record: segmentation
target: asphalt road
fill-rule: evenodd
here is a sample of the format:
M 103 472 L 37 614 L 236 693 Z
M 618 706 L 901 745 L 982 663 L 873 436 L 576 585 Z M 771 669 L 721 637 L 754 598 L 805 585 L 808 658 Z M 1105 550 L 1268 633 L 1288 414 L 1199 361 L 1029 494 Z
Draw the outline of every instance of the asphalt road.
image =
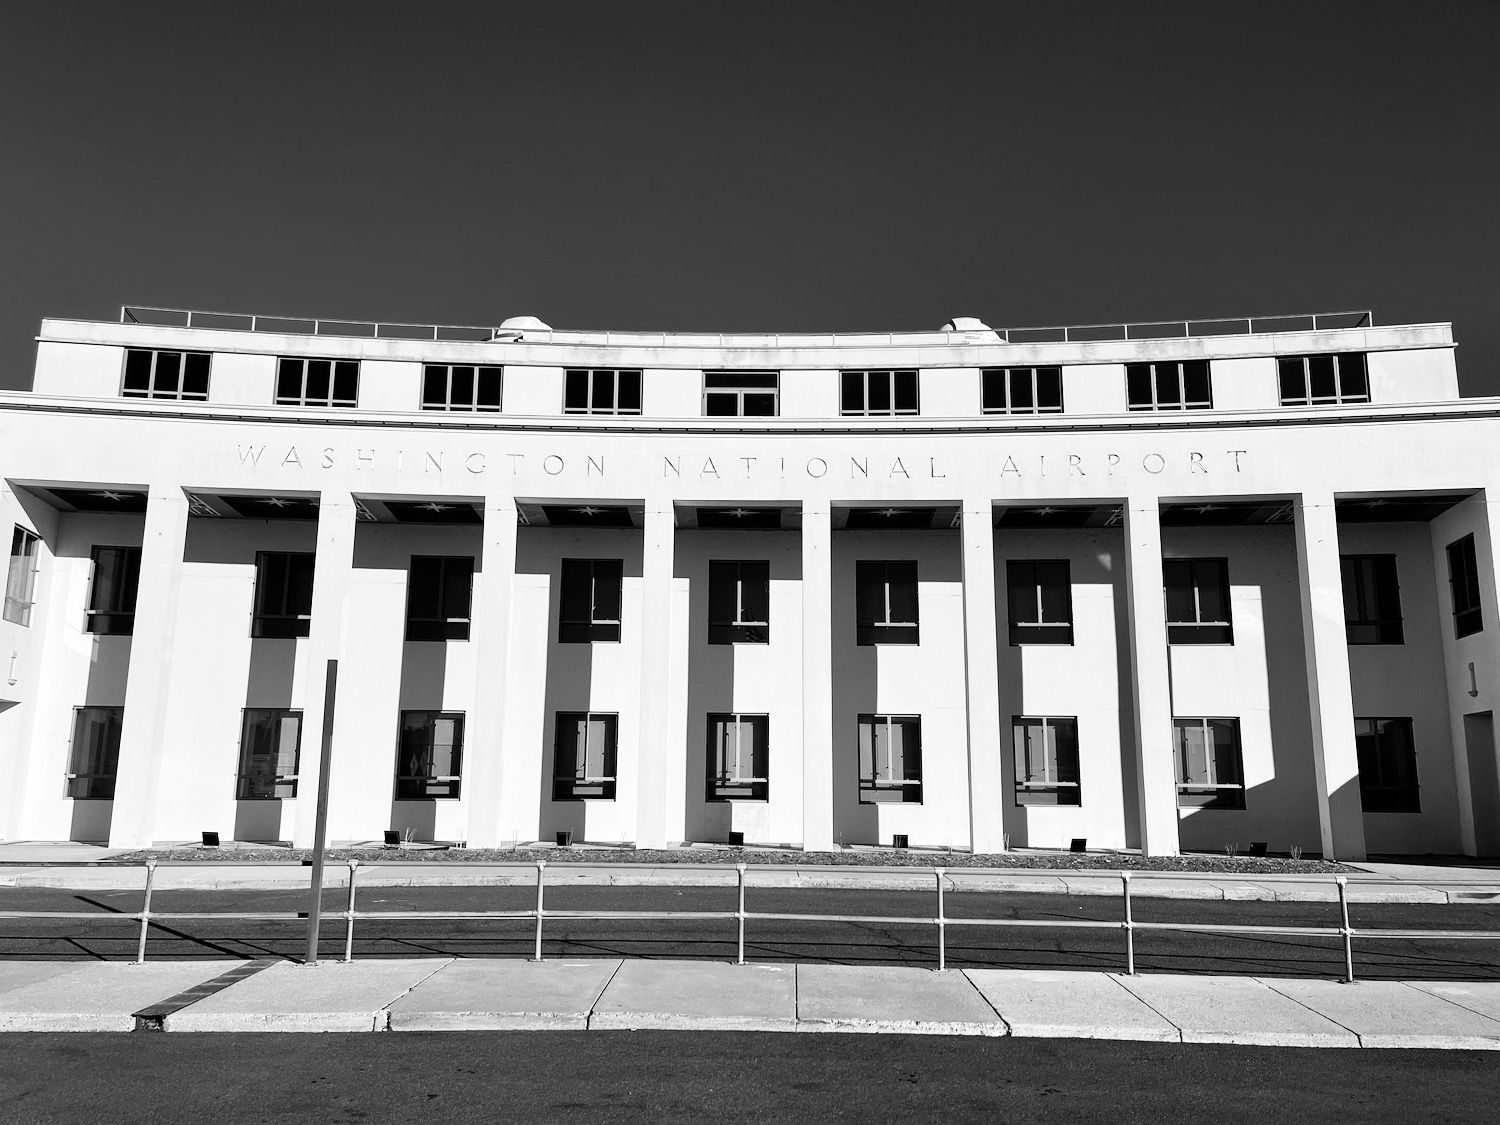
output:
M 368 1122 L 591 1122 L 861 1122 L 1107 1122 L 1111 1125 L 1211 1121 L 1218 1125 L 1344 1121 L 1378 1123 L 1493 1121 L 1500 1072 L 1495 1055 L 1482 1052 L 1308 1049 L 938 1036 L 671 1032 L 448 1032 L 344 1035 L 0 1034 L 0 1118 L 10 1125 L 191 1122 L 341 1125 Z
M 116 915 L 140 908 L 139 891 L 80 891 L 0 888 L 0 910 L 77 910 L 97 912 L 99 920 L 0 920 L 0 959 L 134 959 L 139 924 Z M 1337 937 L 1255 935 L 1223 936 L 1157 931 L 1137 933 L 1137 969 L 1148 972 L 1334 977 L 1343 974 L 1342 945 Z M 935 964 L 935 928 L 930 925 L 752 920 L 747 921 L 747 960 L 855 964 Z M 544 956 L 734 959 L 735 920 L 582 920 L 549 918 L 544 929 Z M 947 955 L 951 967 L 1123 969 L 1124 937 L 1119 929 L 953 927 L 948 930 Z M 531 956 L 534 930 L 531 920 L 371 920 L 357 921 L 355 957 Z M 305 949 L 306 921 L 159 920 L 151 928 L 147 958 L 300 957 Z M 1364 979 L 1500 979 L 1500 940 L 1377 940 L 1355 937 L 1356 971 Z M 1336 905 L 1136 899 L 1136 920 L 1291 926 L 1337 925 Z M 752 911 L 932 917 L 935 897 L 930 892 L 750 890 L 746 907 Z M 733 910 L 734 889 L 650 888 L 557 888 L 548 890 L 546 906 L 556 910 Z M 948 895 L 949 917 L 1120 920 L 1120 902 L 1110 898 L 977 893 Z M 524 910 L 535 904 L 530 888 L 429 887 L 367 889 L 359 895 L 359 910 Z M 1370 905 L 1351 907 L 1353 927 L 1500 930 L 1500 905 Z M 158 891 L 152 909 L 172 911 L 297 911 L 306 909 L 306 891 L 180 891 Z M 344 920 L 324 918 L 322 956 L 343 955 Z M 324 910 L 343 909 L 344 891 L 327 891 Z

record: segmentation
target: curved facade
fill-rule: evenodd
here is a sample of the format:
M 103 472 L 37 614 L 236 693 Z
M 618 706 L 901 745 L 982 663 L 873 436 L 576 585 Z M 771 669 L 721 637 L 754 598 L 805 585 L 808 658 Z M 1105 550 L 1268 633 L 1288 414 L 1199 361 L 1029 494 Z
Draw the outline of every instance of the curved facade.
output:
M 486 847 L 553 837 L 654 846 L 731 840 L 817 849 L 892 842 L 993 852 L 1008 847 L 1138 847 L 1155 854 L 1256 844 L 1333 855 L 1500 852 L 1500 785 L 1491 717 L 1500 685 L 1494 551 L 1497 400 L 1459 399 L 1450 327 L 1312 318 L 1046 333 L 996 332 L 960 317 L 936 333 L 729 336 L 557 332 L 538 323 L 399 339 L 374 326 L 185 315 L 181 326 L 134 323 L 43 322 L 33 391 L 0 395 L 0 471 L 13 548 L 0 641 L 0 837 L 148 844 L 217 831 L 224 839 L 311 841 L 318 786 L 328 785 L 330 839 L 379 840 L 384 831 Z M 319 776 L 323 732 L 331 739 L 331 773 Z

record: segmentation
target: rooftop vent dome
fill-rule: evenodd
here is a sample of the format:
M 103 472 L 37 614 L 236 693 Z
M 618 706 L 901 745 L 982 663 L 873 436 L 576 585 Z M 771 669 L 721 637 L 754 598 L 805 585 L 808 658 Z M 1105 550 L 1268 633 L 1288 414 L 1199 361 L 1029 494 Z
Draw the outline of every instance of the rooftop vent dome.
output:
M 941 330 L 947 332 L 992 332 L 992 329 L 978 318 L 961 316 L 952 318 L 950 322 L 944 324 Z
M 535 316 L 524 315 L 506 318 L 500 325 L 500 329 L 510 331 L 535 330 L 550 331 L 550 327 Z

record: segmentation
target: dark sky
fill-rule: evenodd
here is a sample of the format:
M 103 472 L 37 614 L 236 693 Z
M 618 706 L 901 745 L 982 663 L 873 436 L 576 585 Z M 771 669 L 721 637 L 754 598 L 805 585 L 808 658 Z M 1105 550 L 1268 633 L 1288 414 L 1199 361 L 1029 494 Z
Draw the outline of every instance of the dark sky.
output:
M 1366 309 L 1381 323 L 1454 321 L 1465 394 L 1500 394 L 1500 330 L 1494 292 L 1500 253 L 1500 3 L 1433 3 L 987 3 L 805 0 L 428 3 L 89 3 L 7 0 L 0 20 L 0 386 L 28 386 L 41 316 L 116 319 L 120 304 L 476 325 L 528 312 L 559 328 L 801 331 L 934 329 L 954 315 L 976 315 L 996 327 Z

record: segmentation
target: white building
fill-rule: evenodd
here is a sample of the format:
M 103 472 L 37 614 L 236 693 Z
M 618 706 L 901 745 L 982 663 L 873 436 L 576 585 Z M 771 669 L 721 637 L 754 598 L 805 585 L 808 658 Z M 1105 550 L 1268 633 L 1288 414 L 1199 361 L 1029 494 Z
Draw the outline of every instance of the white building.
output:
M 553 836 L 654 846 L 730 838 L 818 849 L 908 837 L 912 845 L 1140 847 L 1153 854 L 1259 843 L 1323 854 L 1500 852 L 1500 794 L 1492 716 L 1500 695 L 1500 620 L 1495 553 L 1500 400 L 1459 398 L 1449 325 L 1375 327 L 1362 315 L 998 333 L 964 317 L 936 332 L 853 335 L 706 335 L 554 331 L 528 317 L 492 329 L 437 329 L 126 310 L 121 323 L 43 321 L 33 391 L 0 393 L 0 535 L 14 525 L 0 651 L 0 838 L 103 840 L 129 846 L 199 837 L 310 841 L 319 784 L 328 783 L 332 840 L 378 839 L 389 829 L 482 847 Z M 338 661 L 334 714 L 325 716 L 325 668 Z M 319 778 L 320 737 L 331 724 L 331 776 Z

